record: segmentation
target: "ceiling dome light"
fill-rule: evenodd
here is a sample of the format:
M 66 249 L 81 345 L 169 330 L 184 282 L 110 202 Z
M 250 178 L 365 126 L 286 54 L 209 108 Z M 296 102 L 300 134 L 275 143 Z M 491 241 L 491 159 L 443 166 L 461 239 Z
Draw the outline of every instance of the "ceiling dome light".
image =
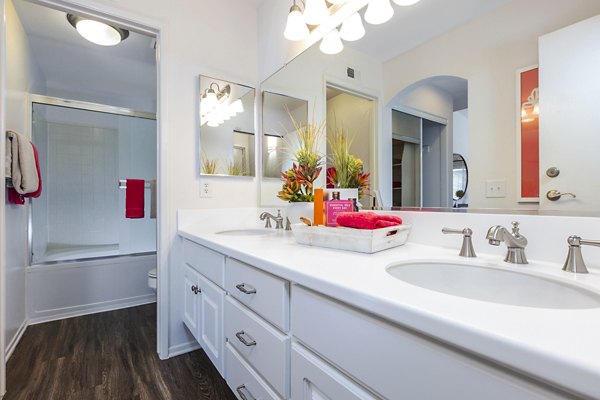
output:
M 75 28 L 82 37 L 96 44 L 104 46 L 112 46 L 118 44 L 129 36 L 129 31 L 91 19 L 73 15 L 74 14 L 67 14 L 67 19 L 71 25 Z
M 290 9 L 290 12 L 288 16 L 287 21 L 286 27 L 284 33 L 285 38 L 292 41 L 298 41 L 306 39 L 309 35 L 309 30 L 304 20 L 300 7 L 295 4 L 295 1 L 293 5 Z
M 337 29 L 334 29 L 328 33 L 322 40 L 320 45 L 320 49 L 323 53 L 327 54 L 331 54 L 331 55 L 340 53 L 343 49 L 343 44 L 341 40 L 340 35 Z
M 365 34 L 365 29 L 363 25 L 362 20 L 359 13 L 355 13 L 346 20 L 342 25 L 339 33 L 341 38 L 346 41 L 355 41 L 361 39 Z
M 409 6 L 417 3 L 421 0 L 393 0 L 394 3 L 400 6 Z
M 325 3 L 325 0 L 306 0 L 305 7 L 303 15 L 305 23 L 311 25 L 319 25 L 323 23 L 330 16 L 329 11 Z
M 389 1 L 390 0 L 370 0 L 366 11 L 364 17 L 366 22 L 373 25 L 380 24 L 384 23 L 391 19 L 394 13 L 394 10 Z

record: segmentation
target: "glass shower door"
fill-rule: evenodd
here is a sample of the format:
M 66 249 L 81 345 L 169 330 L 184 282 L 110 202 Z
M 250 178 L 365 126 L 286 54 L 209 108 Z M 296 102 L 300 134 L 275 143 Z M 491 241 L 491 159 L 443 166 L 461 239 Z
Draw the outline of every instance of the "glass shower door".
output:
M 32 264 L 149 252 L 156 251 L 156 219 L 149 219 L 150 189 L 146 190 L 145 197 L 146 212 L 145 218 L 137 220 L 125 220 L 125 190 L 119 189 L 119 179 L 132 178 L 150 180 L 156 177 L 156 124 L 155 120 L 39 103 L 34 103 L 32 119 L 33 125 L 33 141 L 38 150 L 40 167 L 44 189 L 40 197 L 32 201 L 31 239 Z

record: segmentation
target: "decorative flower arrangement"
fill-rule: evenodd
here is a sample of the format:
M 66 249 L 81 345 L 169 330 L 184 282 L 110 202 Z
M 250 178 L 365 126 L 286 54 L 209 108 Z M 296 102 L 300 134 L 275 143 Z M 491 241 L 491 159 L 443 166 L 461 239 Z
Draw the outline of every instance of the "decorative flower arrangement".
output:
M 282 189 L 277 196 L 282 200 L 290 202 L 310 202 L 314 201 L 314 196 L 313 192 L 315 180 L 318 178 L 322 170 L 323 156 L 319 151 L 324 129 L 324 122 L 319 123 L 311 122 L 304 124 L 296 121 L 292 115 L 288 112 L 295 130 L 295 143 L 286 142 L 288 148 L 292 153 L 294 162 L 292 168 L 282 173 L 283 184 Z
M 363 161 L 349 153 L 352 142 L 344 128 L 336 126 L 337 127 L 328 133 L 328 141 L 331 153 L 329 159 L 331 166 L 327 170 L 327 188 L 358 188 L 359 200 L 369 191 L 369 180 L 370 174 L 364 172 Z

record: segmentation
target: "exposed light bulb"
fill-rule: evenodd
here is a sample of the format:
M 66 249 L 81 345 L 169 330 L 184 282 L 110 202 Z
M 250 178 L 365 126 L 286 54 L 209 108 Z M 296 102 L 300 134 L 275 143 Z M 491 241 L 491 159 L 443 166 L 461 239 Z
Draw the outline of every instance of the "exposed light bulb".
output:
M 207 124 L 207 126 L 212 127 L 218 127 L 219 125 L 219 123 L 217 119 L 213 116 L 214 117 L 209 118 Z
M 320 49 L 323 53 L 328 54 L 336 54 L 340 53 L 343 49 L 343 44 L 341 40 L 340 35 L 337 29 L 334 29 L 327 34 L 322 40 L 320 45 Z
M 359 13 L 355 13 L 346 20 L 342 25 L 339 33 L 341 38 L 346 41 L 355 41 L 361 39 L 365 34 L 365 29 L 363 25 L 362 20 Z
M 421 0 L 393 0 L 394 3 L 400 6 L 409 6 L 417 3 Z
M 89 41 L 102 46 L 112 46 L 121 42 L 121 36 L 115 28 L 104 23 L 98 21 L 86 19 L 82 19 L 76 23 L 76 29 L 80 35 Z
M 325 0 L 306 0 L 305 7 L 303 15 L 305 23 L 311 25 L 319 25 L 326 21 L 329 16 L 329 11 L 325 3 Z
M 370 0 L 366 11 L 364 17 L 366 22 L 370 24 L 381 24 L 386 22 L 391 19 L 394 13 L 394 10 L 389 1 L 390 0 Z
M 242 102 L 240 99 L 237 99 L 236 101 L 231 104 L 232 108 L 236 113 L 240 113 L 244 112 L 244 110 Z
M 205 102 L 206 112 L 209 112 L 217 106 L 218 102 L 218 100 L 216 94 L 213 89 L 209 88 L 206 94 L 206 98 L 204 100 Z
M 290 9 L 284 34 L 285 38 L 292 41 L 298 41 L 306 39 L 309 35 L 309 30 L 304 20 L 300 7 L 294 4 Z

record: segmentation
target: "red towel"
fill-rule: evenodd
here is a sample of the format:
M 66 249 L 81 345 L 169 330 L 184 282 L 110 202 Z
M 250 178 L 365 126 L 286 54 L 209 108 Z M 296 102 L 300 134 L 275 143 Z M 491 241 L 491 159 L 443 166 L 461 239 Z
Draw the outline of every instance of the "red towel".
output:
M 144 218 L 144 187 L 145 181 L 137 179 L 127 179 L 126 196 L 126 218 Z
M 389 215 L 382 215 L 370 212 L 349 212 L 338 215 L 337 222 L 339 226 L 361 229 L 368 229 L 370 230 L 394 226 L 402 224 L 402 219 L 398 217 Z
M 35 192 L 25 194 L 25 195 L 20 194 L 13 188 L 8 188 L 7 191 L 8 197 L 8 201 L 13 204 L 20 205 L 25 205 L 25 197 L 37 198 L 41 195 L 42 191 L 42 179 L 40 170 L 38 153 L 36 148 L 32 142 L 30 142 L 33 151 L 39 183 L 38 188 Z
M 37 191 L 23 195 L 26 197 L 38 198 L 41 195 L 42 191 L 42 178 L 40 170 L 38 154 L 37 150 L 33 143 L 31 143 L 34 155 L 39 184 Z

